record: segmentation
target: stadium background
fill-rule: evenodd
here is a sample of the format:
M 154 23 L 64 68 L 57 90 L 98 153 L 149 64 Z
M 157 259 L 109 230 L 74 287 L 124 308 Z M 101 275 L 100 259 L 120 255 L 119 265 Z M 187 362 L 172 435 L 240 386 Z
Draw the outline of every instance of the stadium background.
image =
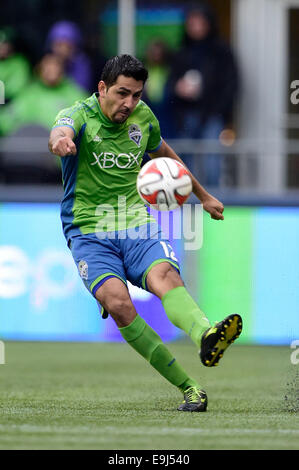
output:
M 245 330 L 217 368 L 201 367 L 194 343 L 168 321 L 159 301 L 144 291 L 130 287 L 132 297 L 138 311 L 162 337 L 178 360 L 208 393 L 209 404 L 208 413 L 179 413 L 175 411 L 182 396 L 123 341 L 111 319 L 101 320 L 95 302 L 82 284 L 62 234 L 59 205 L 62 197 L 60 167 L 47 150 L 49 130 L 56 104 L 50 93 L 47 102 L 34 95 L 30 82 L 20 90 L 29 111 L 37 111 L 38 121 L 5 134 L 5 122 L 16 123 L 8 96 L 2 105 L 3 31 L 16 31 L 16 49 L 30 64 L 35 90 L 45 90 L 37 82 L 50 28 L 59 21 L 70 20 L 79 26 L 83 35 L 83 50 L 91 62 L 93 73 L 89 93 L 95 92 L 102 63 L 110 54 L 132 52 L 144 60 L 149 40 L 163 38 L 174 55 L 183 46 L 185 12 L 191 2 L 175 0 L 90 0 L 73 2 L 69 0 L 19 0 L 1 5 L 0 24 L 0 414 L 0 449 L 111 449 L 110 455 L 133 449 L 147 449 L 166 454 L 165 449 L 225 450 L 232 449 L 298 449 L 299 277 L 299 61 L 299 0 L 208 0 L 218 18 L 220 35 L 234 50 L 240 75 L 240 86 L 231 124 L 218 138 L 204 139 L 167 135 L 170 114 L 167 99 L 166 113 L 157 112 L 167 141 L 187 163 L 200 181 L 205 184 L 202 157 L 217 155 L 221 158 L 220 184 L 206 184 L 207 189 L 225 204 L 225 222 L 215 221 L 204 213 L 198 251 L 187 250 L 184 239 L 173 241 L 186 286 L 213 323 L 231 312 L 242 313 Z M 186 218 L 184 227 L 195 230 L 195 220 Z M 197 200 L 192 196 L 189 201 L 193 208 Z M 57 96 L 59 109 L 64 94 Z
M 183 243 L 176 242 L 186 284 L 212 321 L 231 311 L 241 312 L 244 317 L 245 329 L 240 341 L 249 344 L 288 344 L 299 336 L 298 312 L 299 300 L 298 288 L 299 180 L 298 176 L 299 144 L 298 106 L 292 104 L 290 98 L 292 81 L 299 78 L 298 60 L 295 51 L 298 44 L 299 5 L 298 1 L 278 2 L 245 0 L 215 1 L 208 2 L 215 8 L 219 21 L 221 35 L 235 47 L 242 78 L 242 91 L 234 117 L 234 137 L 232 142 L 214 143 L 226 162 L 226 174 L 229 178 L 219 187 L 211 188 L 212 192 L 223 201 L 226 207 L 224 224 L 216 224 L 204 216 L 204 246 L 195 253 L 184 252 Z M 60 184 L 45 187 L 35 184 L 8 184 L 4 182 L 0 186 L 0 339 L 7 340 L 120 341 L 120 336 L 110 320 L 100 321 L 95 304 L 82 286 L 62 236 L 59 214 Z M 45 2 L 36 0 L 29 2 L 18 1 L 19 9 L 6 4 L 1 15 L 1 26 L 13 26 L 24 39 L 23 49 L 34 65 L 42 53 L 47 31 L 56 20 L 68 19 L 77 22 L 84 34 L 86 49 L 94 64 L 118 52 L 118 31 L 120 19 L 117 2 L 78 2 L 74 5 L 67 1 L 47 2 L 47 15 L 44 15 Z M 178 2 L 149 2 L 136 1 L 135 6 L 135 51 L 138 57 L 144 58 L 147 43 L 154 37 L 163 38 L 172 50 L 179 49 L 183 34 L 184 3 Z M 134 288 L 132 295 L 137 308 L 165 340 L 174 340 L 182 335 L 169 323 L 157 299 Z M 278 24 L 284 25 L 277 33 L 283 49 L 275 60 L 268 59 L 271 44 L 265 36 Z M 247 26 L 247 35 L 253 40 L 254 30 L 264 49 L 256 63 L 242 31 L 243 21 Z M 253 27 L 254 18 L 248 14 L 255 12 L 265 15 L 271 7 L 272 14 L 267 31 L 262 20 Z M 174 148 L 189 152 L 193 143 L 173 139 Z M 200 180 L 200 172 L 196 173 L 198 155 L 193 155 L 191 165 Z M 270 142 L 260 144 L 262 130 Z M 281 68 L 281 64 L 285 66 L 283 78 L 275 75 Z M 271 82 L 261 81 L 261 77 L 274 75 Z M 269 109 L 275 117 L 280 123 L 270 122 Z M 267 106 L 255 106 L 257 99 Z M 46 142 L 45 137 L 39 148 L 43 150 Z M 251 124 L 257 119 L 259 124 L 258 128 Z M 279 57 L 283 58 L 283 64 L 279 63 Z

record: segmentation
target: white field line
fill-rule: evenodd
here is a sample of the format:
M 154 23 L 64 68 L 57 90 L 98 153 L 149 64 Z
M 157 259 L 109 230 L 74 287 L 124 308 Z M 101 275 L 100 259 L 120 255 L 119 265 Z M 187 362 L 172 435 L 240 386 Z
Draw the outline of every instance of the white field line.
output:
M 72 426 L 68 427 L 64 426 L 43 426 L 23 424 L 8 424 L 6 425 L 0 424 L 0 432 L 5 434 L 13 431 L 17 431 L 25 433 L 40 433 L 71 434 L 80 434 L 84 433 L 93 434 L 102 434 L 107 432 L 119 435 L 141 435 L 163 435 L 172 434 L 176 436 L 180 434 L 184 435 L 188 434 L 193 435 L 207 436 L 216 435 L 231 435 L 235 434 L 239 435 L 250 434 L 299 434 L 299 429 L 279 429 L 275 428 L 271 429 L 257 429 L 235 428 L 184 428 L 168 427 L 158 428 L 154 427 L 151 429 L 139 427 L 133 428 L 126 428 L 120 429 L 119 427 L 109 426 L 104 426 L 98 427 L 92 426 Z

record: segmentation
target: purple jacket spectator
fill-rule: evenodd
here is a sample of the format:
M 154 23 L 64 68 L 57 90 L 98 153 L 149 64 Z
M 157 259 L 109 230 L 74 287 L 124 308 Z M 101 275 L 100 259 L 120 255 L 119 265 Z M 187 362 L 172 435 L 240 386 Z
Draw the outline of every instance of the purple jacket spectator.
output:
M 86 90 L 90 91 L 91 87 L 92 76 L 91 63 L 89 57 L 82 51 L 82 35 L 78 27 L 75 23 L 68 21 L 62 21 L 54 24 L 49 32 L 46 44 L 47 49 L 57 55 L 63 60 L 65 68 L 65 74 L 80 86 Z

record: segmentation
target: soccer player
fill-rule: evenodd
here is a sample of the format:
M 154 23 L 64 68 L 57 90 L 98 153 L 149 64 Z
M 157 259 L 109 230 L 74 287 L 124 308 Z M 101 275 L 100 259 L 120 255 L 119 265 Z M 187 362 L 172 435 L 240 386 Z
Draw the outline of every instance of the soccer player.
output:
M 170 321 L 188 334 L 200 350 L 200 357 L 203 364 L 209 367 L 217 365 L 225 350 L 240 334 L 242 327 L 241 317 L 235 313 L 213 326 L 189 294 L 179 273 L 179 266 L 173 251 L 166 255 L 162 242 L 168 243 L 156 221 L 148 213 L 145 206 L 136 212 L 136 205 L 140 205 L 140 199 L 135 185 L 144 153 L 148 152 L 151 158 L 169 157 L 183 163 L 174 151 L 161 137 L 158 121 L 150 109 L 140 98 L 149 73 L 138 59 L 126 54 L 109 59 L 104 66 L 97 93 L 85 100 L 76 102 L 72 107 L 62 110 L 58 115 L 50 135 L 49 148 L 53 154 L 62 157 L 63 186 L 65 192 L 61 208 L 61 215 L 64 234 L 83 282 L 100 305 L 103 317 L 111 315 L 124 339 L 163 376 L 183 393 L 185 401 L 178 407 L 179 411 L 205 411 L 207 407 L 207 395 L 198 382 L 191 377 L 175 359 L 158 335 L 135 310 L 127 288 L 127 280 L 159 297 Z M 223 205 L 203 188 L 192 174 L 193 191 L 213 219 L 223 220 Z

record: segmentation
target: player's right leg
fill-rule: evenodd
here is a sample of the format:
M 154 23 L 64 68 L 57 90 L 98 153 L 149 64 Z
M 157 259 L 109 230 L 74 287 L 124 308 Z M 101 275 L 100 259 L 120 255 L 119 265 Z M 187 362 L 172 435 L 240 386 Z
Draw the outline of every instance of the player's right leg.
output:
M 146 278 L 148 289 L 160 298 L 166 313 L 173 324 L 185 331 L 199 348 L 199 353 L 202 363 L 208 367 L 216 366 L 227 348 L 231 344 L 238 338 L 242 330 L 242 320 L 239 314 L 232 314 L 227 317 L 213 326 L 210 325 L 209 321 L 183 285 L 182 281 L 178 272 L 169 263 L 162 263 L 153 267 L 149 272 Z
M 126 285 L 119 279 L 115 277 L 111 277 L 100 286 L 95 293 L 96 298 L 114 320 L 120 331 L 124 339 L 156 369 L 164 378 L 177 387 L 184 395 L 184 402 L 178 409 L 181 411 L 205 411 L 207 407 L 207 398 L 206 394 L 194 380 L 190 378 L 163 343 L 159 336 L 137 313 L 132 302 Z
M 200 350 L 200 357 L 203 364 L 208 367 L 217 365 L 227 347 L 240 335 L 242 328 L 242 321 L 240 316 L 236 314 L 228 316 L 221 322 L 213 326 L 186 289 L 179 273 L 179 264 L 172 247 L 168 240 L 164 238 L 162 231 L 156 223 L 139 228 L 140 234 L 140 239 L 138 244 L 126 240 L 125 253 L 125 265 L 128 278 L 132 283 L 153 293 L 161 299 L 165 312 L 172 323 L 187 333 Z

